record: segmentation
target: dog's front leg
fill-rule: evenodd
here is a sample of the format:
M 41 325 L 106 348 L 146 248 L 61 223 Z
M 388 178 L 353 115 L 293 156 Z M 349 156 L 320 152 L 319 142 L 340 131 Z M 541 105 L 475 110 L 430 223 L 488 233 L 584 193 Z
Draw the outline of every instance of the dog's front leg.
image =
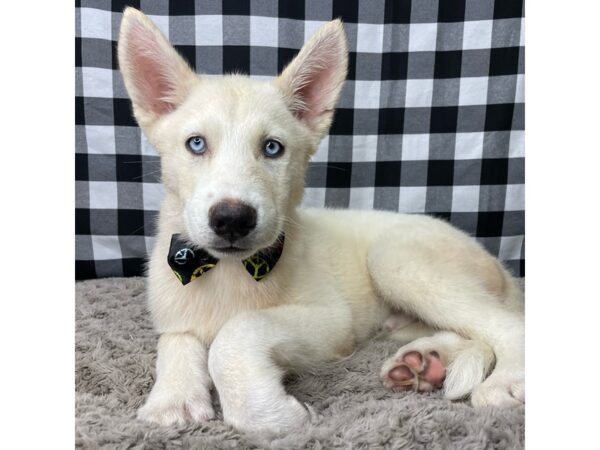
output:
M 296 399 L 285 392 L 282 381 L 285 368 L 309 366 L 320 361 L 332 360 L 348 354 L 352 348 L 349 312 L 339 305 L 336 310 L 330 307 L 295 305 L 287 305 L 256 311 L 245 312 L 236 316 L 225 324 L 213 342 L 209 355 L 209 371 L 218 391 L 225 421 L 238 429 L 279 433 L 305 424 L 309 417 L 307 409 Z
M 210 389 L 211 383 L 207 368 L 207 349 L 194 335 L 186 333 L 165 333 L 160 336 L 157 351 L 156 376 L 156 382 L 145 404 L 138 412 L 138 417 L 143 420 L 165 425 L 190 421 L 199 422 L 208 420 L 214 417 L 214 413 L 211 403 Z

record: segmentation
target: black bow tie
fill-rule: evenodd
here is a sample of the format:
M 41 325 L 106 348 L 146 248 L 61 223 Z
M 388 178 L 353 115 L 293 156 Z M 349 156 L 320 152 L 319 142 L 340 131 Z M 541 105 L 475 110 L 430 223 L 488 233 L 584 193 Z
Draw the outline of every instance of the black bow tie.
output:
M 203 249 L 195 248 L 185 241 L 181 239 L 179 234 L 173 234 L 171 240 L 168 257 L 168 263 L 181 283 L 185 285 L 199 277 L 216 266 L 219 260 L 211 255 Z M 284 236 L 282 233 L 275 243 L 270 247 L 261 250 L 248 258 L 241 261 L 247 271 L 255 281 L 259 281 L 271 272 L 282 254 L 284 241 Z

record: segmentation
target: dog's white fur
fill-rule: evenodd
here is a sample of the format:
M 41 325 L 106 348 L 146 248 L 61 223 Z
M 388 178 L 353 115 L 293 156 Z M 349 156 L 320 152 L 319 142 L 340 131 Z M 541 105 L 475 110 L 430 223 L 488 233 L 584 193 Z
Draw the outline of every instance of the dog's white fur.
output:
M 437 351 L 448 370 L 443 390 L 449 399 L 471 395 L 473 405 L 512 406 L 524 401 L 524 334 L 523 297 L 520 288 L 502 265 L 466 234 L 433 217 L 382 212 L 299 209 L 308 160 L 327 131 L 347 69 L 347 49 L 342 23 L 335 20 L 322 27 L 274 82 L 259 82 L 236 74 L 211 80 L 195 75 L 148 18 L 130 7 L 124 13 L 119 42 L 119 61 L 137 120 L 161 156 L 163 182 L 167 191 L 161 207 L 158 235 L 149 266 L 149 307 L 159 338 L 156 382 L 138 417 L 162 424 L 211 419 L 214 415 L 209 392 L 212 379 L 218 391 L 225 421 L 240 429 L 279 431 L 303 424 L 309 416 L 306 408 L 285 392 L 281 379 L 284 372 L 346 357 L 389 318 L 405 313 L 416 319 L 391 321 L 394 335 L 407 344 L 383 365 L 382 378 L 406 351 Z M 215 249 L 221 242 L 208 225 L 208 208 L 221 199 L 242 200 L 258 210 L 257 228 L 238 243 L 247 250 L 233 257 Z M 176 232 L 222 259 L 215 269 L 183 287 L 166 263 L 170 237 Z M 284 252 L 276 267 L 263 281 L 255 282 L 245 271 L 240 260 L 273 243 L 285 231 Z M 266 138 L 276 138 L 285 145 L 285 154 L 276 160 L 263 157 L 260 150 Z M 209 150 L 199 157 L 186 150 L 185 140 L 192 135 L 204 135 Z

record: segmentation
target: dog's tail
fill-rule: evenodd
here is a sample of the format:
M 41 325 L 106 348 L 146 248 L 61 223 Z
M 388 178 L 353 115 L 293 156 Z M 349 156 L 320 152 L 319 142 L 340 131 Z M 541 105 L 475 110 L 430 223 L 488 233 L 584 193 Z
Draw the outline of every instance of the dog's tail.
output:
M 445 397 L 452 400 L 460 399 L 469 396 L 473 389 L 478 385 L 486 378 L 495 362 L 495 356 L 492 348 L 488 345 L 480 341 L 469 340 L 464 343 L 454 356 L 447 369 L 443 390 Z

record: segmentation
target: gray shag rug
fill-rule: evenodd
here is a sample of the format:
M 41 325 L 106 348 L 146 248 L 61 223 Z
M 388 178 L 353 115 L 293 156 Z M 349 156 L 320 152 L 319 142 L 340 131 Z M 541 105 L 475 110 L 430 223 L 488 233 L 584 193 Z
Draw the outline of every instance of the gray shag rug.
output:
M 253 433 L 240 433 L 222 422 L 217 394 L 213 393 L 218 418 L 203 424 L 183 426 L 160 427 L 136 421 L 135 413 L 150 391 L 154 380 L 155 350 L 157 339 L 146 311 L 144 278 L 116 278 L 76 282 L 76 448 L 161 449 L 189 448 L 200 449 L 263 448 L 296 449 L 302 448 L 319 449 L 381 448 L 392 449 L 519 449 L 524 447 L 524 407 L 507 410 L 491 408 L 475 410 L 466 403 L 453 403 L 442 398 L 439 394 L 393 393 L 383 388 L 378 376 L 381 365 L 398 347 L 398 343 L 385 340 L 374 340 L 358 350 L 352 358 L 285 381 L 288 391 L 313 407 L 317 414 L 315 422 L 303 430 L 275 438 Z

